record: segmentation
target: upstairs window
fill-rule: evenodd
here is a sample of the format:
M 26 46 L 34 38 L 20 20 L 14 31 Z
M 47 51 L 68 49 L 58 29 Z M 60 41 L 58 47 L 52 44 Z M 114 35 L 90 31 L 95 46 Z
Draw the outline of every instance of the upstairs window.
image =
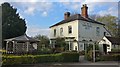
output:
M 100 36 L 100 27 L 96 27 L 96 36 Z
M 104 36 L 106 36 L 106 32 L 104 32 Z
M 63 28 L 60 28 L 60 35 L 63 36 Z
M 56 36 L 56 29 L 54 29 L 54 36 Z
M 68 26 L 68 33 L 71 34 L 72 32 L 72 26 Z

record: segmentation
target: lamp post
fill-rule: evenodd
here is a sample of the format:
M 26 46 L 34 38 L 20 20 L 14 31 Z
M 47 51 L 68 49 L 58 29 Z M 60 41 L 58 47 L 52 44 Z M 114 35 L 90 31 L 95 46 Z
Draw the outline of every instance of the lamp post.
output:
M 95 47 L 96 41 L 93 45 L 93 62 L 95 62 Z

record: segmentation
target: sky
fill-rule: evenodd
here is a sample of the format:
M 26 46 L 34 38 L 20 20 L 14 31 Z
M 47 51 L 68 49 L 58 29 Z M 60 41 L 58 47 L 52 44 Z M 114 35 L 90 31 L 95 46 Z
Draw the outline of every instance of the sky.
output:
M 48 36 L 49 38 L 50 36 L 50 31 L 49 27 L 54 24 L 59 22 L 64 19 L 64 13 L 68 11 L 72 14 L 76 13 L 80 13 L 81 15 L 81 8 L 83 4 L 87 4 L 88 8 L 88 13 L 89 15 L 93 15 L 95 14 L 103 16 L 107 14 L 110 14 L 114 16 L 118 16 L 118 4 L 119 0 L 108 0 L 110 1 L 100 0 L 101 1 L 97 0 L 0 0 L 0 4 L 4 2 L 9 2 L 15 9 L 16 7 L 21 18 L 25 19 L 27 27 L 27 28 L 26 34 L 29 36 L 35 36 L 39 34 Z

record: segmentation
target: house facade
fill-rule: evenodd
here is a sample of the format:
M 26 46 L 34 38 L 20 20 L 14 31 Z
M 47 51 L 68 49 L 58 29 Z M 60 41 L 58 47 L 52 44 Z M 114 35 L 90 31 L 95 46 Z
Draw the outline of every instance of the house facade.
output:
M 50 27 L 50 35 L 51 43 L 53 46 L 54 48 L 55 46 L 55 39 L 58 37 L 65 38 L 65 40 L 69 45 L 69 50 L 75 50 L 80 51 L 85 50 L 85 45 L 92 43 L 94 43 L 101 39 L 102 39 L 103 36 L 111 36 L 109 32 L 106 29 L 104 24 L 96 21 L 92 19 L 91 20 L 88 16 L 87 10 L 88 8 L 86 4 L 84 4 L 81 9 L 81 14 L 70 15 L 70 12 L 65 12 L 64 15 L 64 20 L 61 21 L 51 26 Z

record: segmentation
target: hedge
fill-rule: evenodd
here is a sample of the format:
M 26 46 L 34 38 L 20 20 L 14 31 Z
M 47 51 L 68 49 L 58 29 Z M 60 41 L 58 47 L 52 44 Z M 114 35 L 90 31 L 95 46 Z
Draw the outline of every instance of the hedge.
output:
M 104 55 L 100 57 L 100 60 L 103 61 L 120 61 L 120 54 L 114 54 L 112 55 Z
M 66 53 L 53 54 L 39 55 L 28 55 L 14 56 L 3 56 L 2 59 L 2 64 L 5 65 L 13 65 L 26 64 L 31 64 L 40 63 L 53 62 L 78 62 L 79 60 L 79 54 L 77 53 L 71 52 L 73 53 L 68 53 L 64 52 Z

